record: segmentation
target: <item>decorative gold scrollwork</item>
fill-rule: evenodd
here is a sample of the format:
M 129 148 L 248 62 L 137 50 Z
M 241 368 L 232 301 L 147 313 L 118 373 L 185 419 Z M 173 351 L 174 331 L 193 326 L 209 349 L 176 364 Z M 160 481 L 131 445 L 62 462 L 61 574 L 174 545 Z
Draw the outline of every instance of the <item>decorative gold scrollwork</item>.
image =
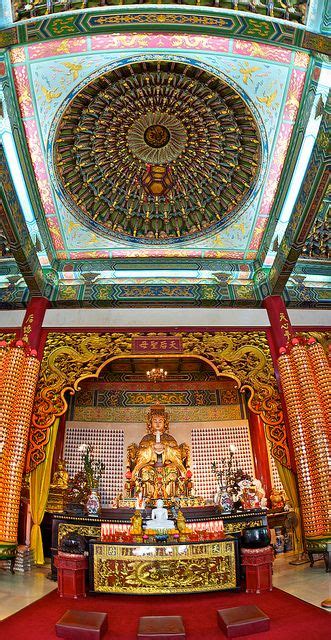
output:
M 106 364 L 115 358 L 142 357 L 131 353 L 132 338 L 142 337 L 151 338 L 160 334 L 153 332 L 148 332 L 139 334 L 127 333 L 89 333 L 49 333 L 46 342 L 34 408 L 28 454 L 28 469 L 31 470 L 45 459 L 44 448 L 48 441 L 49 430 L 56 416 L 62 415 L 68 409 L 64 394 L 68 392 L 74 394 L 82 380 L 89 377 L 97 377 Z M 195 356 L 209 363 L 218 376 L 226 376 L 234 379 L 242 392 L 249 395 L 248 403 L 251 410 L 260 415 L 266 426 L 266 433 L 272 445 L 272 455 L 284 465 L 290 467 L 285 428 L 278 389 L 266 334 L 262 331 L 242 332 L 219 332 L 162 332 L 162 336 L 167 335 L 181 337 L 183 348 L 182 358 Z M 161 357 L 166 354 L 152 354 Z

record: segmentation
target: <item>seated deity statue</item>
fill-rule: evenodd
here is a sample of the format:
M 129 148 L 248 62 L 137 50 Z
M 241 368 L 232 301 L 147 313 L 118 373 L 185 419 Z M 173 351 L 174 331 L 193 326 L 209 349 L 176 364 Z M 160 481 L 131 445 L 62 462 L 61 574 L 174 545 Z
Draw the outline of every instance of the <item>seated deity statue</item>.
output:
M 181 510 L 179 510 L 177 516 L 177 528 L 179 532 L 181 535 L 190 534 L 192 533 L 192 530 L 187 526 L 185 518 Z
M 178 444 L 176 440 L 169 432 L 169 417 L 162 405 L 152 405 L 147 417 L 147 433 L 143 436 L 138 445 L 134 443 L 130 444 L 127 451 L 127 470 L 126 474 L 127 482 L 126 492 L 128 497 L 135 497 L 142 490 L 144 498 L 148 500 L 159 498 L 171 498 L 176 497 L 178 493 L 188 495 L 190 489 L 184 485 L 189 468 L 189 448 L 186 443 Z
M 57 465 L 57 470 L 54 472 L 51 485 L 49 486 L 53 489 L 68 489 L 69 475 L 66 469 L 66 463 L 64 459 L 59 459 Z
M 157 507 L 152 509 L 151 517 L 152 518 L 146 521 L 146 528 L 149 529 L 155 530 L 172 529 L 176 529 L 173 521 L 168 519 L 168 510 L 164 507 L 164 503 L 162 499 L 158 499 L 156 503 Z
M 142 518 L 141 514 L 137 509 L 131 519 L 130 534 L 133 535 L 141 535 L 142 533 Z

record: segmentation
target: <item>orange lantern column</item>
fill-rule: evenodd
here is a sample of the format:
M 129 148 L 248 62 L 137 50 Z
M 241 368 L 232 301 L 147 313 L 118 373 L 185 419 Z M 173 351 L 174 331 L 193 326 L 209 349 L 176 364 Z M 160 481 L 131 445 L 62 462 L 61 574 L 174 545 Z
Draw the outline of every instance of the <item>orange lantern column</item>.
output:
M 24 469 L 32 410 L 38 378 L 40 363 L 37 357 L 37 349 L 39 345 L 43 318 L 48 302 L 42 298 L 31 301 L 26 313 L 21 332 L 22 338 L 9 345 L 5 342 L 0 343 L 0 381 L 0 422 L 1 428 L 0 437 L 2 449 L 0 472 L 0 559 L 9 558 L 14 555 L 16 547 L 19 510 L 22 476 Z
M 296 336 L 292 328 L 283 300 L 278 296 L 270 296 L 263 301 L 271 323 L 271 331 L 274 350 L 274 357 L 278 355 L 277 367 L 283 392 L 290 429 L 290 449 L 295 458 L 304 531 L 306 535 L 316 535 L 324 533 L 328 530 L 328 462 L 330 427 L 330 379 L 327 359 L 321 346 L 312 338 L 305 340 Z
M 328 465 L 329 445 L 328 438 L 330 431 L 329 417 L 326 412 L 326 405 L 329 401 L 330 393 L 327 389 L 329 374 L 324 362 L 322 367 L 318 359 L 319 348 L 315 348 L 315 340 L 311 339 L 307 341 L 293 338 L 289 347 L 280 349 L 279 366 L 280 375 L 286 401 L 297 463 L 298 482 L 301 501 L 305 535 L 319 535 L 328 531 L 329 506 L 328 491 Z M 323 387 L 319 387 L 319 382 L 323 377 Z M 322 391 L 328 391 L 328 397 Z

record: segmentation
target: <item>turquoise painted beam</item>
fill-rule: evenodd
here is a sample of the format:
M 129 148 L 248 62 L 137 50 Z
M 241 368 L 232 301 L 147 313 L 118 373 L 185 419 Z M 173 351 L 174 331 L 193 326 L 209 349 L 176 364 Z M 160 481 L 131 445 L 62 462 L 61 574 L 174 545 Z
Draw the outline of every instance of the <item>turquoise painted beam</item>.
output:
M 29 234 L 28 228 L 12 181 L 2 145 L 0 145 L 0 215 L 3 229 L 10 247 L 11 252 L 24 279 L 31 295 L 31 296 L 42 295 L 45 285 L 42 270 L 35 247 Z
M 282 292 L 302 252 L 304 244 L 325 196 L 329 185 L 330 167 L 331 163 L 330 148 L 330 104 L 324 112 L 317 137 L 306 172 L 304 180 L 302 184 L 285 234 L 279 248 L 269 275 L 269 282 L 271 294 L 276 295 Z

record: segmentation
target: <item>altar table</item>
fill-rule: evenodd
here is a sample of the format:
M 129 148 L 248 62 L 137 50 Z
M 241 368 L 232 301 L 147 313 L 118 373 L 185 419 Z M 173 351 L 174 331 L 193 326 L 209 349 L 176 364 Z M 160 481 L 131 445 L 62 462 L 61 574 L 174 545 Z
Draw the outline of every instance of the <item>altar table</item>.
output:
M 167 544 L 127 543 L 103 543 L 91 540 L 89 548 L 90 593 L 131 594 L 139 595 L 205 592 L 239 588 L 238 540 L 234 538 L 197 542 L 183 542 Z
M 59 545 L 63 536 L 68 533 L 73 532 L 78 533 L 87 539 L 100 538 L 101 534 L 101 523 L 108 523 L 120 529 L 123 527 L 123 531 L 129 528 L 134 509 L 124 508 L 114 509 L 104 510 L 100 517 L 82 516 L 74 516 L 61 513 L 55 514 L 51 514 L 52 524 L 52 541 L 51 548 L 52 574 L 52 579 L 56 580 L 57 573 L 54 563 L 54 558 L 57 554 Z M 204 530 L 208 530 L 208 523 L 212 524 L 220 520 L 224 523 L 224 532 L 235 537 L 240 536 L 243 529 L 248 527 L 267 526 L 267 511 L 262 509 L 249 510 L 233 513 L 221 513 L 220 510 L 213 506 L 198 508 L 182 508 L 187 524 L 197 531 Z M 143 515 L 146 518 L 150 517 L 150 511 L 146 510 Z

